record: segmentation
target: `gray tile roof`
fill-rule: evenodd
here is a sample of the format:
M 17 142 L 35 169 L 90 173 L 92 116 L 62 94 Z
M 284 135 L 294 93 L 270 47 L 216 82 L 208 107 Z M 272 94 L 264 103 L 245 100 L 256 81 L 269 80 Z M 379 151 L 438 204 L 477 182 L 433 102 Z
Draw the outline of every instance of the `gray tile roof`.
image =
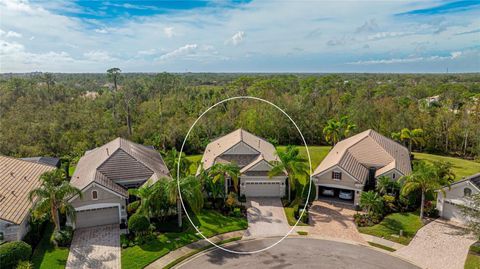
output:
M 100 147 L 86 152 L 84 156 L 79 161 L 71 180 L 72 185 L 80 189 L 87 187 L 90 183 L 95 182 L 123 196 L 128 197 L 128 193 L 125 188 L 115 183 L 116 180 L 151 179 L 155 181 L 163 177 L 170 177 L 169 171 L 159 153 L 150 147 L 137 144 L 122 138 L 118 138 Z
M 51 157 L 45 157 L 41 156 L 43 157 L 34 157 L 20 158 L 23 160 L 37 163 L 44 164 L 56 167 L 60 167 L 60 160 L 59 158 Z

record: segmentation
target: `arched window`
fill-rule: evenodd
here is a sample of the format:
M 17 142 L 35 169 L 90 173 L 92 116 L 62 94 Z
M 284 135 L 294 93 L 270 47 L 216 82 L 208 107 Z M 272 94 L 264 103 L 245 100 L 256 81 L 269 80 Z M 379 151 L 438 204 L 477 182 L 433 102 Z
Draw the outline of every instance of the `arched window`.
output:
M 464 196 L 471 196 L 472 192 L 473 191 L 469 188 L 464 188 Z
M 93 190 L 92 193 L 92 198 L 93 200 L 97 200 L 98 198 L 98 192 L 95 190 Z

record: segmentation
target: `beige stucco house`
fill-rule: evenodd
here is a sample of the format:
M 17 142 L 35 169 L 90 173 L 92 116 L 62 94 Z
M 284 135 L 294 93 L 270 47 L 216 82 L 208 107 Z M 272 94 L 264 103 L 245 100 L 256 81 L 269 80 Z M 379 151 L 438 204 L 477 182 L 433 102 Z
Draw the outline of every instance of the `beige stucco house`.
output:
M 76 220 L 68 219 L 67 223 L 75 228 L 81 228 L 101 225 L 126 223 L 127 219 L 126 207 L 129 199 L 128 189 L 139 187 L 147 182 L 152 183 L 162 178 L 170 178 L 169 170 L 165 165 L 161 156 L 155 149 L 131 142 L 122 138 L 118 138 L 102 146 L 86 152 L 84 156 L 79 160 L 70 183 L 82 191 L 83 197 L 75 196 L 70 199 L 71 204 L 76 208 Z
M 29 199 L 29 193 L 40 186 L 41 182 L 40 178 L 43 173 L 57 169 L 53 166 L 2 156 L 0 156 L 0 241 L 8 241 L 21 240 L 28 231 L 29 226 L 28 224 L 30 217 L 30 210 L 34 204 Z
M 465 216 L 461 213 L 461 206 L 468 206 L 469 202 L 468 197 L 480 193 L 480 173 L 477 174 L 473 175 L 454 183 L 449 187 L 442 188 L 445 193 L 445 195 L 442 191 L 438 191 L 437 202 L 437 207 L 440 216 L 446 219 L 462 223 L 465 223 L 467 220 Z
M 325 158 L 315 170 L 312 176 L 312 179 L 317 188 L 317 199 L 321 198 L 324 193 L 337 198 L 341 191 L 352 194 L 350 199 L 343 199 L 348 200 L 355 205 L 359 205 L 360 194 L 368 184 L 375 184 L 377 178 L 381 176 L 385 176 L 389 177 L 393 180 L 397 180 L 401 177 L 411 173 L 410 153 L 406 147 L 384 136 L 373 130 L 369 129 L 339 142 L 335 145 Z
M 208 144 L 205 150 L 201 161 L 201 165 L 204 170 L 209 170 L 215 163 L 236 163 L 240 168 L 240 195 L 244 195 L 248 197 L 281 197 L 285 196 L 287 173 L 269 178 L 268 173 L 272 168 L 274 162 L 279 161 L 275 147 L 264 139 L 254 135 L 242 129 L 238 129 L 230 133 L 214 140 Z M 229 179 L 226 185 L 226 190 L 231 189 L 233 182 Z

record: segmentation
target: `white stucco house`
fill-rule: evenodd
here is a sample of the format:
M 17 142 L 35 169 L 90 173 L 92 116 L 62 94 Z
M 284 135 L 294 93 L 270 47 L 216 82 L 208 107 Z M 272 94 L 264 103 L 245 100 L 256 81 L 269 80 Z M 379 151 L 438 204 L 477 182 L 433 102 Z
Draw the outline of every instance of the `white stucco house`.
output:
M 269 142 L 242 129 L 238 129 L 230 133 L 214 140 L 208 144 L 204 152 L 199 169 L 199 171 L 202 166 L 204 170 L 209 170 L 215 163 L 234 163 L 238 165 L 240 169 L 239 190 L 241 195 L 248 197 L 281 197 L 285 196 L 287 175 L 285 171 L 283 175 L 275 176 L 270 178 L 268 175 L 273 166 L 273 162 L 279 161 L 275 147 Z M 227 192 L 233 188 L 233 182 L 229 179 L 226 185 Z
M 437 207 L 440 216 L 446 219 L 462 223 L 466 223 L 466 219 L 461 212 L 460 205 L 468 206 L 468 197 L 472 195 L 480 194 L 480 173 L 473 175 L 454 183 L 449 187 L 442 188 L 445 194 L 441 191 L 437 191 L 438 194 L 437 199 Z
M 56 169 L 56 167 L 49 165 L 27 161 L 4 156 L 0 156 L 0 241 L 7 241 L 22 240 L 29 228 L 30 210 L 34 204 L 29 199 L 29 193 L 40 186 L 41 182 L 40 178 L 43 173 Z
M 343 193 L 343 201 L 352 203 L 358 206 L 361 192 L 370 184 L 370 187 L 375 187 L 376 179 L 381 176 L 387 176 L 393 180 L 397 180 L 403 176 L 410 174 L 412 170 L 409 151 L 406 147 L 384 136 L 373 130 L 369 129 L 339 142 L 334 146 L 325 158 L 315 170 L 312 176 L 312 180 L 317 188 L 317 199 L 324 197 L 337 198 Z
M 68 217 L 67 224 L 75 228 L 82 228 L 110 224 L 119 224 L 127 222 L 127 214 L 126 207 L 129 201 L 128 189 L 139 187 L 147 182 L 152 183 L 163 178 L 171 178 L 168 170 L 160 154 L 153 148 L 134 143 L 122 138 L 118 138 L 102 146 L 86 152 L 84 156 L 79 160 L 71 179 L 71 184 L 82 191 L 83 197 L 75 196 L 70 199 L 70 203 L 74 206 L 76 213 L 75 221 Z

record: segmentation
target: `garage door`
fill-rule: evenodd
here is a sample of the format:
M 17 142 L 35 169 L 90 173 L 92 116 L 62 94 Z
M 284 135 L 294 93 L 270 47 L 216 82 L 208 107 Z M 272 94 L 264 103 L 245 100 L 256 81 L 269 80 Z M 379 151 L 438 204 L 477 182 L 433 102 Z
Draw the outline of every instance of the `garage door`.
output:
M 113 224 L 119 224 L 119 214 L 118 207 L 116 206 L 114 207 L 110 207 L 98 209 L 83 210 L 76 213 L 76 228 L 83 228 L 102 225 Z
M 443 208 L 442 217 L 446 219 L 458 222 L 464 222 L 466 221 L 462 214 L 461 215 L 461 210 L 456 206 L 452 204 L 445 202 L 443 206 Z
M 248 197 L 279 197 L 283 196 L 280 191 L 281 187 L 280 182 L 260 181 L 256 182 L 252 181 L 243 182 L 245 183 L 244 195 Z

